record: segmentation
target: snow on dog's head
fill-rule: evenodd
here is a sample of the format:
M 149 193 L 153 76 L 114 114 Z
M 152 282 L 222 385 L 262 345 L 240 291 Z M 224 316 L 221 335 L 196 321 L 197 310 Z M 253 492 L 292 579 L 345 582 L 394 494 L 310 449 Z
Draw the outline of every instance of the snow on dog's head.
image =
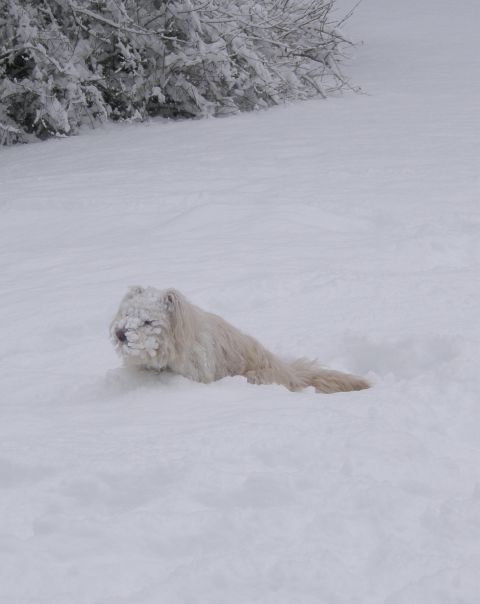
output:
M 110 331 L 111 338 L 117 351 L 126 363 L 158 369 L 164 369 L 174 357 L 176 348 L 176 327 L 182 303 L 182 295 L 174 289 L 158 290 L 152 287 L 145 288 L 137 286 L 131 287 L 121 302 L 119 309 L 111 324 Z

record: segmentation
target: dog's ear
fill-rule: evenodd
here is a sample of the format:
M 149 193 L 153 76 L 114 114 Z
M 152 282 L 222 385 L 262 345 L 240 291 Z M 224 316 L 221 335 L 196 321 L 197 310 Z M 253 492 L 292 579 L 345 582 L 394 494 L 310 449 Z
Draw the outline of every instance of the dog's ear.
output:
M 173 289 L 169 289 L 164 292 L 163 301 L 166 306 L 170 321 L 172 340 L 179 355 L 184 348 L 192 340 L 194 332 L 194 316 L 192 311 L 192 307 L 182 294 L 177 290 Z
M 166 304 L 168 310 L 172 311 L 177 308 L 180 304 L 181 298 L 181 294 L 175 289 L 171 288 L 166 291 L 164 296 L 164 300 Z

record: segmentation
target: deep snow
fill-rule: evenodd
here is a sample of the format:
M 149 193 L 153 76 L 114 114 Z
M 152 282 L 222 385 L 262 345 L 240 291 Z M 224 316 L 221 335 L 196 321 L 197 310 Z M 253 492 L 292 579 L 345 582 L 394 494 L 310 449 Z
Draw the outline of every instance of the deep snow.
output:
M 226 119 L 109 127 L 71 139 L 0 150 L 1 399 L 0 446 L 0 604 L 377 604 L 475 604 L 480 601 L 480 335 L 478 303 L 480 292 L 479 105 L 478 1 L 363 1 L 348 26 L 348 34 L 363 41 L 347 69 L 367 94 L 304 103 Z M 175 286 L 204 308 L 219 313 L 281 355 L 316 356 L 331 367 L 368 375 L 376 384 L 370 391 L 324 396 L 308 391 L 293 394 L 277 386 L 257 387 L 235 377 L 205 386 L 174 376 L 135 375 L 121 368 L 108 338 L 108 324 L 127 285 Z

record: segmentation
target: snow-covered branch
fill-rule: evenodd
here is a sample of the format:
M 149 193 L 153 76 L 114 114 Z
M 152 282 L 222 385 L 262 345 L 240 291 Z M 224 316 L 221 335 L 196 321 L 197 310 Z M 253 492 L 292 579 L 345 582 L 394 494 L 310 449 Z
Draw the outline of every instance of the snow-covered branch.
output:
M 348 85 L 338 67 L 343 48 L 348 43 L 329 20 L 333 0 L 225 0 L 140 0 L 134 3 L 129 0 L 57 0 L 26 3 L 21 0 L 12 0 L 0 8 L 0 124 L 7 124 L 19 133 L 18 137 L 0 137 L 6 143 L 34 136 L 42 138 L 75 133 L 84 122 L 91 125 L 106 119 L 142 119 L 154 115 L 180 117 L 227 114 L 270 106 L 290 100 L 328 94 Z

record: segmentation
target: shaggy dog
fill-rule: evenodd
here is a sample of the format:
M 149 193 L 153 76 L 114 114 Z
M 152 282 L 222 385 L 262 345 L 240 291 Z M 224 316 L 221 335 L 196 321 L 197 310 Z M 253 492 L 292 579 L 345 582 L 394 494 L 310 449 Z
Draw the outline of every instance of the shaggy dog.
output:
M 161 370 L 167 369 L 198 382 L 208 383 L 228 376 L 243 375 L 249 382 L 257 384 L 281 384 L 293 392 L 313 385 L 317 392 L 328 393 L 366 389 L 370 384 L 363 378 L 323 368 L 314 361 L 303 359 L 287 362 L 280 359 L 266 349 L 252 337 L 243 333 L 218 316 L 205 311 L 187 301 L 181 293 L 173 289 L 159 290 L 154 288 L 132 287 L 126 294 L 111 325 L 111 337 L 118 352 L 126 364 L 150 369 Z

